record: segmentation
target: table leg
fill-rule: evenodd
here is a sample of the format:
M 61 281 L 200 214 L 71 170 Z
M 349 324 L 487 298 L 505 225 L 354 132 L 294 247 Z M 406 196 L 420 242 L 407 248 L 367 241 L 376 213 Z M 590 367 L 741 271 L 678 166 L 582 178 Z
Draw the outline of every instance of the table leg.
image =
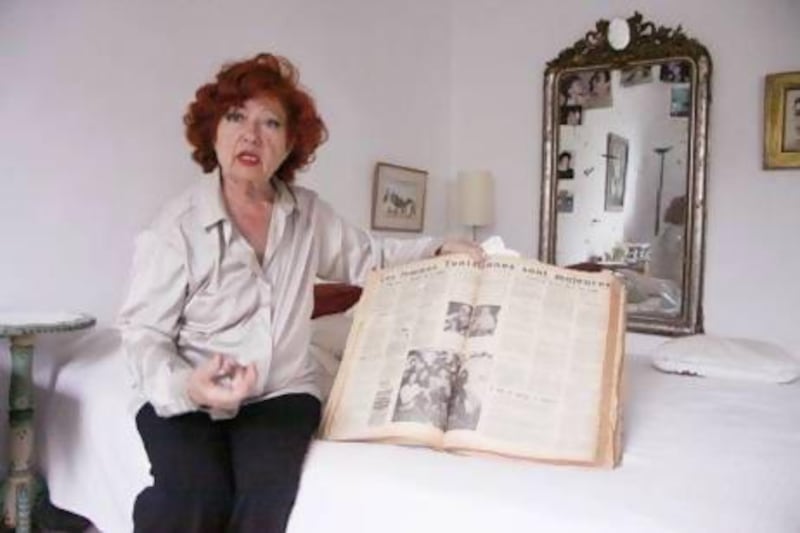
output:
M 41 488 L 35 477 L 33 455 L 34 448 L 32 364 L 34 340 L 34 335 L 10 336 L 10 346 L 12 369 L 9 397 L 9 433 L 10 471 L 4 485 L 4 490 L 0 493 L 3 523 L 6 527 L 15 528 L 16 533 L 29 533 L 31 529 L 31 510 Z

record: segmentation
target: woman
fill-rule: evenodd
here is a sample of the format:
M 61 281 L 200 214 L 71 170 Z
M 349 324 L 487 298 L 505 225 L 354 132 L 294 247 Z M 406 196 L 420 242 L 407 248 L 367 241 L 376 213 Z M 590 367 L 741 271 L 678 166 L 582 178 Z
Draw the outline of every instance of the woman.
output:
M 360 283 L 370 269 L 443 253 L 467 252 L 480 261 L 483 254 L 474 244 L 425 238 L 409 241 L 378 241 L 338 216 L 311 191 L 293 185 L 294 174 L 312 161 L 316 148 L 326 139 L 326 130 L 311 98 L 298 83 L 298 73 L 287 59 L 263 53 L 252 59 L 225 66 L 213 82 L 200 87 L 184 118 L 187 137 L 194 148 L 193 157 L 206 173 L 218 170 L 219 177 L 202 181 L 170 204 L 138 238 L 130 290 L 121 312 L 120 325 L 138 399 L 137 426 L 151 463 L 154 483 L 138 496 L 134 509 L 135 531 L 284 531 L 295 496 L 303 460 L 320 418 L 320 393 L 314 376 L 318 366 L 308 353 L 314 277 Z
M 577 126 L 582 124 L 582 107 L 578 106 L 566 106 L 561 108 L 563 117 L 565 114 L 565 118 L 563 118 L 561 123 L 566 125 Z
M 462 335 L 466 334 L 472 314 L 472 306 L 468 304 L 459 302 L 449 302 L 450 313 L 446 317 L 444 331 L 451 331 Z
M 588 97 L 583 78 L 576 74 L 572 74 L 565 77 L 561 82 L 560 87 L 561 91 L 560 98 L 562 106 L 584 106 Z
M 497 323 L 496 313 L 499 308 L 498 306 L 476 306 L 470 329 L 470 337 L 490 335 L 494 333 Z
M 562 151 L 558 156 L 557 165 L 557 179 L 562 179 L 566 180 L 574 178 L 574 171 L 572 167 L 572 156 L 570 152 L 566 151 Z
M 586 104 L 587 107 L 607 107 L 611 105 L 611 79 L 609 70 L 604 69 L 595 71 L 592 75 L 589 81 L 589 95 Z

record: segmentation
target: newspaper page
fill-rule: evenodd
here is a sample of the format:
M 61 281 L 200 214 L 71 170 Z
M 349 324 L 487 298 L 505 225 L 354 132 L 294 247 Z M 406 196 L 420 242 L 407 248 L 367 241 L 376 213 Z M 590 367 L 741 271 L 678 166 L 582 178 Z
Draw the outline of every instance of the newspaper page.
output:
M 455 449 L 468 449 L 557 462 L 612 465 L 616 460 L 617 400 L 624 334 L 624 314 L 619 283 L 608 273 L 593 274 L 572 271 L 529 260 L 506 258 L 493 258 L 485 264 L 475 302 L 472 320 L 454 389 L 444 447 Z
M 324 413 L 322 428 L 322 437 L 338 440 L 384 440 L 396 442 L 415 442 L 438 446 L 447 423 L 448 403 L 470 321 L 480 269 L 467 255 L 450 255 L 374 272 L 369 277 L 357 309 L 343 359 Z

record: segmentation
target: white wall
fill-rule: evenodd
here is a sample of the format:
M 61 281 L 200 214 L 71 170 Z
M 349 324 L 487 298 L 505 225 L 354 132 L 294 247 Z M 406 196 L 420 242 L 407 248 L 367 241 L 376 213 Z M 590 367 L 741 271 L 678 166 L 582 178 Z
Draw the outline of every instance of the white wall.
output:
M 444 196 L 449 168 L 450 13 L 445 2 L 400 3 L 388 0 L 198 1 L 4 1 L 0 4 L 0 180 L 0 227 L 4 228 L 0 256 L 0 309 L 76 309 L 93 313 L 103 321 L 113 320 L 126 279 L 135 233 L 150 219 L 161 204 L 203 174 L 190 159 L 180 119 L 196 88 L 211 78 L 223 62 L 251 56 L 262 50 L 289 56 L 301 69 L 301 80 L 311 89 L 330 130 L 330 140 L 320 151 L 312 170 L 299 176 L 299 182 L 313 187 L 353 222 L 368 227 L 373 169 L 379 159 L 430 171 L 425 232 L 439 234 L 445 230 Z
M 704 299 L 707 331 L 716 333 L 775 339 L 788 347 L 800 350 L 800 285 L 792 280 L 800 270 L 800 240 L 794 234 L 800 227 L 800 171 L 762 171 L 762 136 L 763 76 L 770 72 L 800 70 L 800 32 L 800 3 L 795 0 L 671 0 L 613 0 L 586 2 L 579 0 L 509 1 L 474 0 L 453 3 L 453 164 L 458 167 L 472 166 L 492 169 L 497 178 L 496 196 L 498 205 L 496 225 L 488 230 L 502 234 L 510 245 L 534 255 L 537 247 L 541 162 L 542 86 L 545 63 L 585 34 L 598 18 L 628 17 L 637 9 L 647 18 L 672 27 L 682 25 L 686 32 L 706 44 L 713 59 L 706 278 Z
M 301 177 L 354 221 L 367 226 L 373 164 L 382 159 L 431 171 L 426 231 L 460 230 L 448 214 L 446 192 L 457 169 L 491 168 L 496 177 L 497 223 L 479 234 L 501 233 L 511 246 L 533 255 L 537 244 L 541 146 L 542 81 L 545 63 L 591 28 L 597 19 L 630 15 L 635 9 L 664 25 L 680 26 L 707 45 L 714 60 L 705 306 L 707 327 L 711 332 L 769 337 L 800 349 L 797 305 L 800 287 L 790 279 L 800 268 L 800 246 L 793 233 L 800 223 L 800 171 L 761 170 L 763 79 L 765 73 L 798 69 L 800 3 L 795 0 L 609 0 L 594 2 L 575 0 L 480 0 L 395 2 L 390 0 L 198 1 L 5 1 L 0 4 L 0 180 L 0 221 L 4 237 L 0 253 L 0 308 L 76 308 L 110 321 L 117 308 L 130 257 L 133 236 L 165 199 L 197 178 L 183 138 L 180 117 L 194 89 L 213 74 L 221 62 L 269 49 L 293 58 L 316 97 L 332 133 L 312 171 Z

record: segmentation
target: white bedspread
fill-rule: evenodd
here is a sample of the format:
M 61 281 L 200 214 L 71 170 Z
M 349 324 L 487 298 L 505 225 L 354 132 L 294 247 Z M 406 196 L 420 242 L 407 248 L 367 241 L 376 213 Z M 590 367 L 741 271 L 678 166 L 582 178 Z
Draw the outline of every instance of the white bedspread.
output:
M 449 455 L 433 451 L 384 445 L 320 442 L 312 448 L 290 529 L 294 533 L 332 531 L 397 533 L 412 531 L 591 533 L 758 533 L 798 533 L 800 529 L 800 386 L 742 384 L 660 374 L 643 357 L 630 357 L 627 362 L 624 456 L 621 467 L 608 471 Z
M 613 472 L 494 459 L 456 456 L 429 450 L 386 445 L 316 442 L 311 448 L 289 529 L 290 533 L 348 532 L 353 533 L 433 532 L 656 533 L 800 533 L 800 384 L 780 385 L 741 383 L 667 375 L 654 371 L 644 357 L 629 357 L 626 366 L 624 458 L 622 465 Z M 102 532 L 129 532 L 132 503 L 139 490 L 149 483 L 147 460 L 127 406 L 130 397 L 125 364 L 116 347 L 116 339 L 106 330 L 78 337 L 69 347 L 61 343 L 44 349 L 81 354 L 69 361 L 54 356 L 51 368 L 37 368 L 36 379 L 40 392 L 41 462 L 47 474 L 53 502 L 90 518 Z

